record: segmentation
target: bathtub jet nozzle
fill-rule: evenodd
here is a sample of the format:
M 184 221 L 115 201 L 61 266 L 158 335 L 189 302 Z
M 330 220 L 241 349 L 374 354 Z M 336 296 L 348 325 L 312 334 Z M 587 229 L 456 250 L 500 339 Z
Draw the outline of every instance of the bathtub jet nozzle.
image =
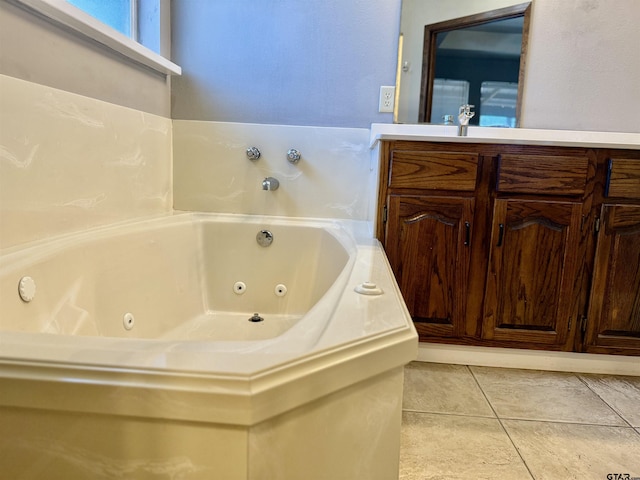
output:
M 251 322 L 255 322 L 253 323 L 265 321 L 263 320 L 265 319 L 258 314 L 259 313 L 254 313 L 254 315 L 248 319 Z

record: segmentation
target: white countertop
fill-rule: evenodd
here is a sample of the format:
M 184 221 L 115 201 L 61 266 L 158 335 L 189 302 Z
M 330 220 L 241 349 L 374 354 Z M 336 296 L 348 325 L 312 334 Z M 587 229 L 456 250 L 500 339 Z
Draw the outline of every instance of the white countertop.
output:
M 451 126 L 424 124 L 379 124 L 375 123 L 371 125 L 370 138 L 370 145 L 372 149 L 378 140 L 398 140 L 469 143 L 492 143 L 538 145 L 602 148 L 635 149 L 640 149 L 640 133 L 604 132 L 510 128 L 480 127 L 468 126 L 468 136 L 464 137 L 457 136 L 458 125 Z

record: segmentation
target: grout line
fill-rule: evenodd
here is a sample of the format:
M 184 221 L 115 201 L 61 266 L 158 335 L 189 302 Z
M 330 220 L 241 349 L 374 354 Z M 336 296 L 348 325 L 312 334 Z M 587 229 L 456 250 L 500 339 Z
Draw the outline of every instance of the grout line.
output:
M 461 413 L 445 412 L 436 412 L 420 410 L 410 409 L 404 409 L 403 407 L 403 412 L 420 414 L 439 415 L 450 416 L 471 418 L 492 419 L 498 419 L 494 416 L 488 416 L 468 414 Z
M 492 410 L 502 429 L 513 446 L 525 467 L 533 480 L 536 480 L 536 478 L 522 455 L 522 454 L 510 435 L 496 411 L 475 375 L 474 373 L 468 365 L 465 366 L 469 372 L 478 386 L 482 394 Z
M 584 426 L 602 427 L 611 428 L 621 428 L 626 429 L 630 428 L 633 429 L 637 427 L 635 427 L 628 425 L 616 425 L 597 423 L 582 423 L 573 421 L 553 420 L 533 419 L 529 418 L 507 417 L 503 417 L 500 419 L 509 421 L 530 422 L 565 425 Z
M 619 417 L 624 422 L 632 428 L 635 428 L 631 424 L 614 406 L 609 404 L 600 394 L 590 387 L 590 385 L 584 380 L 580 374 L 575 374 L 578 379 L 593 393 Z M 605 375 L 606 378 L 610 376 Z

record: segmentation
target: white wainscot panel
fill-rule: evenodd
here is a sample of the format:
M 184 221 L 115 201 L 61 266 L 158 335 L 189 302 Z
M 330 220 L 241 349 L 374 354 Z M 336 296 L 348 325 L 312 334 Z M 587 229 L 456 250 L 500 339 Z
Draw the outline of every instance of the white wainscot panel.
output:
M 185 210 L 301 217 L 340 218 L 365 220 L 373 197 L 370 178 L 374 173 L 370 170 L 369 129 L 293 126 L 173 120 L 174 152 L 174 207 L 179 210 Z M 263 191 L 262 180 L 269 176 L 277 178 L 280 185 L 276 191 Z M 286 155 L 290 147 L 301 151 L 302 159 L 296 164 L 289 163 Z M 253 146 L 259 148 L 262 157 L 255 161 L 248 160 L 245 149 Z

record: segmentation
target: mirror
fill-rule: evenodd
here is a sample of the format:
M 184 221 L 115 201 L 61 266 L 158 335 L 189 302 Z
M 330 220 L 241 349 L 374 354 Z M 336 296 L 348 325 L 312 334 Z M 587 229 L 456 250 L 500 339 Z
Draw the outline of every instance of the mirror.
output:
M 479 2 L 447 2 L 443 0 L 403 0 L 397 83 L 399 89 L 394 120 L 398 123 L 446 123 L 448 115 L 456 124 L 459 106 L 466 103 L 473 104 L 476 114 L 469 123 L 484 126 L 518 127 L 531 2 L 517 3 L 507 0 L 483 0 L 484 7 L 498 6 L 492 10 L 477 12 Z

